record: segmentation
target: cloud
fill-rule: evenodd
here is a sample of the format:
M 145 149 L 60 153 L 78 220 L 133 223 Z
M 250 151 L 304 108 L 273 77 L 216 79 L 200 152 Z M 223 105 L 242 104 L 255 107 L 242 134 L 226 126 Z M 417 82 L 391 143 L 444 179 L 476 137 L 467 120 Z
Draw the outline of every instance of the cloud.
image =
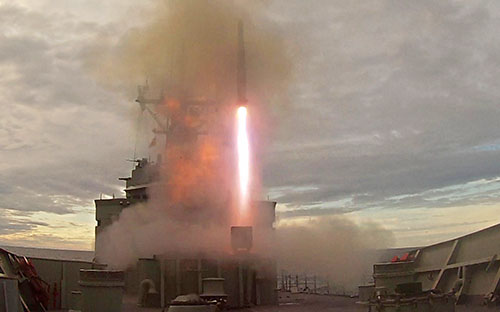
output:
M 33 220 L 29 218 L 29 215 L 22 212 L 20 213 L 10 210 L 3 210 L 0 219 L 0 242 L 1 240 L 1 236 L 5 235 L 9 235 L 23 233 L 28 233 L 34 230 L 39 227 L 51 227 L 48 223 L 41 221 Z
M 82 212 L 93 214 L 93 199 L 98 197 L 101 192 L 106 194 L 119 193 L 122 185 L 115 179 L 128 171 L 131 165 L 123 161 L 131 154 L 133 133 L 130 127 L 129 115 L 131 110 L 126 98 L 102 89 L 82 70 L 80 56 L 88 41 L 103 27 L 96 23 L 73 19 L 68 13 L 54 11 L 50 6 L 36 11 L 24 5 L 12 4 L 0 4 L 0 69 L 2 73 L 0 80 L 0 91 L 2 95 L 2 117 L 0 121 L 0 152 L 2 156 L 0 167 L 0 209 L 4 215 L 0 221 L 2 229 L 1 239 L 16 239 L 24 235 L 41 235 L 48 223 L 37 221 L 35 216 L 37 212 L 55 213 L 53 223 L 57 223 L 60 215 Z M 15 212 L 24 216 L 21 221 Z
M 302 38 L 299 45 L 304 61 L 299 64 L 293 100 L 288 110 L 279 116 L 273 146 L 265 155 L 264 182 L 270 190 L 308 186 L 309 190 L 282 194 L 273 198 L 289 205 L 301 204 L 303 209 L 317 204 L 364 196 L 365 200 L 350 202 L 341 208 L 347 211 L 373 207 L 400 208 L 431 206 L 437 208 L 460 203 L 455 199 L 446 197 L 430 200 L 418 194 L 432 190 L 500 176 L 499 149 L 475 149 L 483 144 L 487 146 L 498 142 L 500 131 L 498 101 L 500 94 L 497 87 L 500 45 L 492 38 L 498 25 L 499 6 L 461 1 L 430 2 L 386 1 L 371 3 L 360 1 L 318 1 L 314 5 L 322 10 L 305 10 L 305 4 L 299 2 L 281 6 L 279 18 L 285 28 L 290 27 L 293 38 Z M 496 200 L 500 192 L 500 186 L 486 190 L 485 197 L 469 197 L 460 199 L 462 205 Z M 396 201 L 391 198 L 407 194 L 406 199 Z
M 500 44 L 496 35 L 500 25 L 500 4 L 486 1 L 332 1 L 326 0 L 300 1 L 276 0 L 268 2 L 267 14 L 283 31 L 294 59 L 295 82 L 289 88 L 289 105 L 272 111 L 273 128 L 263 158 L 263 182 L 273 199 L 283 204 L 282 218 L 358 213 L 366 209 L 393 209 L 404 218 L 405 210 L 423 208 L 433 209 L 496 203 L 500 197 L 500 183 L 493 183 L 500 176 L 499 119 Z M 73 1 L 70 6 L 65 0 L 23 0 L 10 4 L 0 4 L 0 89 L 2 95 L 2 117 L 0 121 L 0 209 L 11 211 L 0 222 L 9 233 L 34 231 L 42 241 L 41 224 L 28 224 L 16 221 L 15 212 L 29 219 L 40 211 L 51 212 L 58 221 L 78 211 L 92 215 L 93 199 L 101 194 L 119 193 L 122 186 L 115 178 L 129 174 L 130 165 L 123 160 L 132 156 L 135 137 L 134 120 L 136 113 L 132 99 L 113 91 L 101 89 L 81 66 L 96 36 L 117 38 L 137 25 L 144 12 L 151 8 L 150 2 L 138 4 L 134 1 Z
M 344 214 L 355 211 L 357 210 L 352 208 L 348 208 L 340 207 L 342 208 L 335 207 L 337 208 L 312 208 L 296 209 L 281 211 L 277 212 L 278 219 L 282 218 L 299 217 L 305 217 L 309 216 L 311 217 L 324 216 L 328 216 Z

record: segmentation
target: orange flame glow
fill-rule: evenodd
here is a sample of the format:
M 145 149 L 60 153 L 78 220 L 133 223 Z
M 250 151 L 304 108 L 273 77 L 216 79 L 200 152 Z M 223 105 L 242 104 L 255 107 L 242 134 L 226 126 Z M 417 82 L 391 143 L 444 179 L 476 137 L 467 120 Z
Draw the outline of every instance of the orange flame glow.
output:
M 238 161 L 240 197 L 240 219 L 245 219 L 246 211 L 248 206 L 250 171 L 250 152 L 247 128 L 247 108 L 244 106 L 240 106 L 237 111 L 237 141 Z

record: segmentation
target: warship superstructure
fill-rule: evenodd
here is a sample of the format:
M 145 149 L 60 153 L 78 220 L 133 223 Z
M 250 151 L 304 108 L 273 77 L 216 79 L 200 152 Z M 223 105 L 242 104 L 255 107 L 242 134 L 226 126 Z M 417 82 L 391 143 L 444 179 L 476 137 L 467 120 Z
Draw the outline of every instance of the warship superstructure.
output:
M 147 307 L 165 307 L 179 295 L 197 294 L 203 297 L 214 297 L 213 291 L 208 293 L 214 284 L 218 290 L 218 295 L 228 307 L 242 307 L 246 306 L 277 303 L 277 295 L 275 291 L 277 284 L 276 264 L 274 260 L 251 253 L 253 234 L 263 230 L 272 232 L 275 220 L 275 202 L 255 200 L 249 202 L 252 218 L 251 226 L 227 226 L 225 230 L 232 240 L 227 252 L 201 252 L 194 248 L 186 252 L 159 251 L 136 260 L 136 265 L 129 267 L 125 274 L 125 288 L 127 292 L 139 294 L 139 305 Z M 95 229 L 96 241 L 95 247 L 96 259 L 106 265 L 99 257 L 102 251 L 109 247 L 99 237 L 113 224 L 126 209 L 138 209 L 139 204 L 147 209 L 152 205 L 152 196 L 161 197 L 161 209 L 168 209 L 171 199 L 170 188 L 176 188 L 176 175 L 182 175 L 184 171 L 176 171 L 176 162 L 196 166 L 196 152 L 201 137 L 210 135 L 209 123 L 217 118 L 217 103 L 207 98 L 191 97 L 184 92 L 175 92 L 175 97 L 162 94 L 156 98 L 148 98 L 149 88 L 147 84 L 139 87 L 136 101 L 139 105 L 142 113 L 147 113 L 153 120 L 155 124 L 153 131 L 156 136 L 166 139 L 154 162 L 148 158 L 134 159 L 135 165 L 131 175 L 120 179 L 125 182 L 125 197 L 95 200 L 97 225 Z M 241 22 L 238 26 L 239 38 L 238 57 L 239 63 L 236 76 L 238 101 L 246 101 L 246 83 L 243 42 L 243 27 Z M 231 202 L 228 195 L 220 211 L 230 212 Z M 183 194 L 189 198 L 189 192 L 196 189 L 196 185 L 190 185 L 183 190 Z M 202 212 L 206 207 L 187 207 L 193 210 Z M 186 204 L 182 201 L 175 209 L 185 209 Z M 216 215 L 215 218 L 228 219 L 226 215 Z M 160 236 L 153 239 L 165 239 Z

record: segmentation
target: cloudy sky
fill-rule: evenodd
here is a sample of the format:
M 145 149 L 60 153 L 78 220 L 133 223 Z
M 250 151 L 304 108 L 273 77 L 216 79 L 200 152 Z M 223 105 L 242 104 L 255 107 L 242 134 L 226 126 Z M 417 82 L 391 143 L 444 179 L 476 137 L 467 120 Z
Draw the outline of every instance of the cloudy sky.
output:
M 267 16 L 280 28 L 290 47 L 290 54 L 295 55 L 294 80 L 289 91 L 291 100 L 283 114 L 276 116 L 275 129 L 269 148 L 265 151 L 263 181 L 270 199 L 279 201 L 280 223 L 341 214 L 358 222 L 375 220 L 394 232 L 397 246 L 423 245 L 454 237 L 500 222 L 500 88 L 496 87 L 500 80 L 500 3 L 492 1 L 389 1 L 270 0 Z M 136 130 L 134 124 L 137 112 L 131 97 L 100 86 L 84 67 L 84 54 L 100 35 L 117 36 L 144 22 L 137 13 L 151 9 L 150 1 L 114 0 L 0 0 L 0 85 L 2 112 L 0 122 L 0 244 L 85 249 L 93 247 L 94 222 L 93 198 L 121 193 L 123 186 L 116 178 L 128 175 L 132 165 L 125 160 L 133 155 Z

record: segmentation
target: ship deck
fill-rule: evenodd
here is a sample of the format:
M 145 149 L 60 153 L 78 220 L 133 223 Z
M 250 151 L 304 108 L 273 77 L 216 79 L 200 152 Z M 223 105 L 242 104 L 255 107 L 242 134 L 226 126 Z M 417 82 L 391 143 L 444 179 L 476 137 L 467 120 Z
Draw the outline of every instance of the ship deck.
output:
M 251 312 L 337 312 L 364 312 L 369 311 L 367 307 L 362 305 L 356 304 L 357 298 L 351 298 L 343 296 L 314 295 L 302 294 L 280 294 L 280 302 L 278 306 L 261 306 L 235 310 L 232 311 Z M 163 309 L 147 308 L 141 308 L 137 307 L 136 302 L 134 298 L 125 298 L 122 311 L 127 312 L 159 312 Z M 489 309 L 485 307 L 457 306 L 456 308 L 456 312 L 470 312 L 491 311 L 491 308 Z
M 293 294 L 289 295 L 284 295 L 280 296 L 280 302 L 278 306 L 260 306 L 235 310 L 232 311 L 251 312 L 318 312 L 322 311 L 339 312 L 356 312 L 367 311 L 367 308 L 359 305 L 355 303 L 357 299 L 348 297 L 338 296 L 312 295 L 302 294 Z M 129 312 L 158 312 L 162 309 L 142 308 L 137 307 L 136 302 L 133 298 L 125 298 L 122 311 Z

